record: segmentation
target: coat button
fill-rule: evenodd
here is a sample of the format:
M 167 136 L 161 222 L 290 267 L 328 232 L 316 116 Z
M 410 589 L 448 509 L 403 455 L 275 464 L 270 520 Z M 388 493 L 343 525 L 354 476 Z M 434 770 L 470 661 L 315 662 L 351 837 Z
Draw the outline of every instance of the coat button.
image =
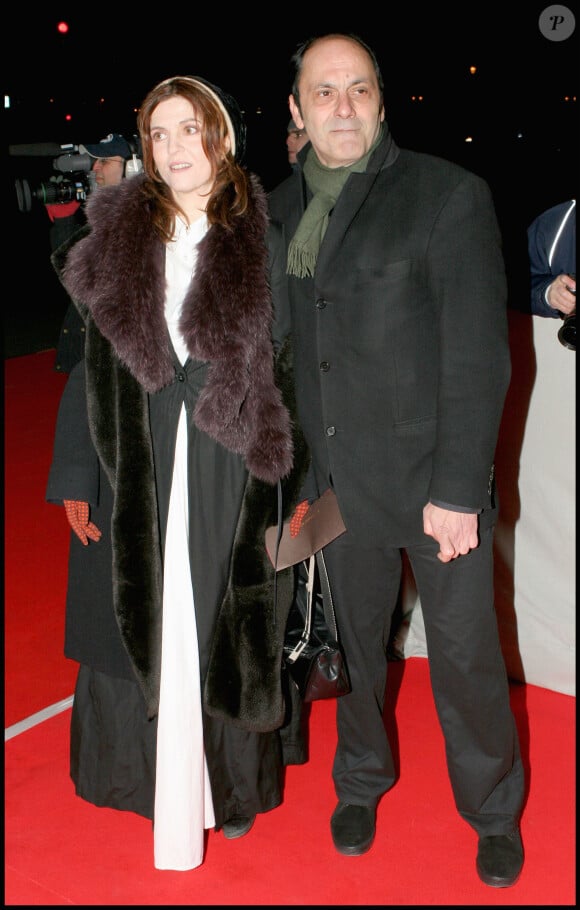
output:
M 316 301 L 316 307 L 319 309 L 324 309 L 326 306 L 326 301 L 322 298 L 318 298 Z
M 320 370 L 323 372 L 327 372 L 330 368 L 330 363 L 326 361 L 322 361 L 320 364 Z
M 329 438 L 330 437 L 334 436 L 336 433 L 336 428 L 333 426 L 328 426 L 326 429 L 326 434 Z
M 181 371 L 177 373 L 176 377 L 179 382 L 184 382 L 185 380 L 185 373 Z

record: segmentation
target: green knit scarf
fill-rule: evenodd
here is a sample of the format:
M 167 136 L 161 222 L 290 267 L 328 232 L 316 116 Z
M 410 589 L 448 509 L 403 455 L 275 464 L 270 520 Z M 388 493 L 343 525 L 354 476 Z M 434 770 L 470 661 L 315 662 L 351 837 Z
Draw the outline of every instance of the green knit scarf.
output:
M 325 167 L 320 161 L 312 146 L 309 151 L 304 166 L 304 175 L 307 185 L 313 196 L 304 213 L 288 249 L 287 274 L 301 278 L 313 275 L 320 247 L 329 222 L 329 216 L 343 187 L 351 173 L 360 173 L 365 171 L 371 155 L 381 140 L 383 129 L 382 124 L 377 139 L 365 156 L 349 166 L 336 168 Z

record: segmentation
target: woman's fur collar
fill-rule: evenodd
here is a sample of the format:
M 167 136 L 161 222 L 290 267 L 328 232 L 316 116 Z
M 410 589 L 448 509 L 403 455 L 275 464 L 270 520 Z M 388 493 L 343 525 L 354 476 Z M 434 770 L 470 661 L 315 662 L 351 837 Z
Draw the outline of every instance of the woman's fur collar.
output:
M 272 300 L 267 278 L 268 253 L 265 239 L 268 220 L 266 196 L 256 177 L 251 175 L 249 208 L 230 231 L 214 224 L 199 244 L 195 274 L 184 301 L 180 325 L 191 358 L 209 363 L 207 382 L 199 398 L 194 415 L 196 425 L 230 450 L 243 455 L 250 472 L 271 484 L 289 472 L 292 464 L 291 422 L 273 378 L 272 323 Z M 155 392 L 175 379 L 175 364 L 164 315 L 165 247 L 153 230 L 151 206 L 143 190 L 144 177 L 134 177 L 117 187 L 101 188 L 88 199 L 86 212 L 91 231 L 71 248 L 61 279 L 83 315 L 90 317 L 102 335 L 111 343 L 115 355 L 146 392 Z

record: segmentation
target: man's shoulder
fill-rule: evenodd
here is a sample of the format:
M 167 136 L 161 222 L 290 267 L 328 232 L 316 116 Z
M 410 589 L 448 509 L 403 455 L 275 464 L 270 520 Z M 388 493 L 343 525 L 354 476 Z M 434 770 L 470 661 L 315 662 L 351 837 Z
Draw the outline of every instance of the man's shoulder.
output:
M 438 176 L 442 179 L 458 180 L 473 179 L 477 181 L 482 180 L 477 174 L 459 163 L 435 154 L 403 148 L 400 152 L 397 162 L 419 173 Z
M 485 179 L 456 162 L 430 153 L 408 149 L 400 149 L 397 159 L 390 167 L 384 169 L 379 176 L 376 186 L 377 191 L 399 193 L 402 205 L 409 206 L 417 205 L 427 211 L 428 206 L 434 210 L 452 200 L 478 200 L 478 204 L 489 205 L 491 197 L 491 190 Z
M 275 217 L 277 213 L 284 211 L 288 203 L 296 198 L 297 187 L 301 177 L 298 172 L 294 172 L 281 182 L 268 193 L 268 201 L 271 214 Z
M 68 254 L 74 245 L 84 238 L 90 233 L 90 226 L 85 222 L 79 226 L 70 236 L 55 248 L 51 254 L 50 259 L 56 272 L 60 276 L 64 267 Z
M 559 226 L 563 219 L 570 210 L 575 209 L 575 200 L 568 200 L 568 201 L 556 204 L 537 215 L 530 225 L 529 231 L 540 228 L 549 229 L 555 226 Z

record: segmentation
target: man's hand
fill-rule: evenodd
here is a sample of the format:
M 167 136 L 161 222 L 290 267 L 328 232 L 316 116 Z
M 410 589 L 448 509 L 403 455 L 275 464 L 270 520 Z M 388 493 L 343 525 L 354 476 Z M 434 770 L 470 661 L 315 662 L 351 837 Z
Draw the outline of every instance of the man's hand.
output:
M 89 521 L 89 506 L 88 502 L 63 500 L 65 510 L 67 518 L 72 529 L 83 545 L 87 547 L 89 538 L 97 543 L 101 537 L 101 532 L 93 523 Z
M 575 295 L 576 283 L 575 278 L 565 274 L 560 274 L 547 289 L 546 296 L 549 304 L 552 308 L 557 310 L 565 316 L 567 316 L 574 312 L 576 308 L 576 299 Z
M 440 561 L 446 563 L 459 556 L 467 554 L 471 549 L 477 548 L 479 542 L 478 537 L 478 513 L 467 513 L 448 510 L 429 503 L 423 509 L 423 522 L 425 534 L 431 536 L 439 543 L 440 549 L 437 555 Z

